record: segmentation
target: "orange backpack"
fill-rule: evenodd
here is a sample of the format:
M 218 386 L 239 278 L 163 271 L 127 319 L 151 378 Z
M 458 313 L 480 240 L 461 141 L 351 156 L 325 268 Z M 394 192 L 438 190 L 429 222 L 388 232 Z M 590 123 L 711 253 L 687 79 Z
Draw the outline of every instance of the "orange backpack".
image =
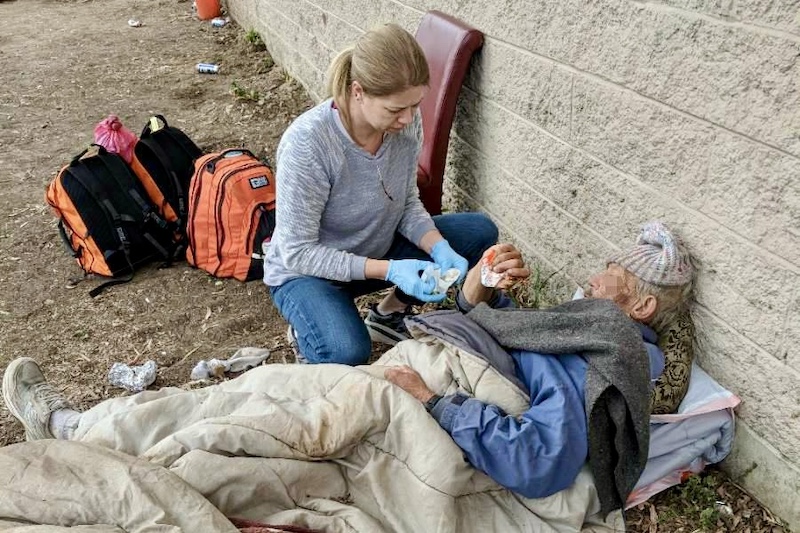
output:
M 97 152 L 87 156 L 88 149 L 75 156 L 70 163 L 61 169 L 46 189 L 46 200 L 59 220 L 58 229 L 65 246 L 85 272 L 115 278 L 96 287 L 89 293 L 93 298 L 109 286 L 130 281 L 136 268 L 148 262 L 159 259 L 169 263 L 175 251 L 171 232 L 166 222 L 158 214 L 156 206 L 151 202 L 144 189 L 122 158 L 95 144 Z
M 263 259 L 262 244 L 271 238 L 275 223 L 275 180 L 271 168 L 245 149 L 229 149 L 221 152 L 205 155 L 197 160 L 189 188 L 188 203 L 187 236 L 189 245 L 186 254 L 188 263 L 220 278 L 232 277 L 243 282 L 263 278 Z

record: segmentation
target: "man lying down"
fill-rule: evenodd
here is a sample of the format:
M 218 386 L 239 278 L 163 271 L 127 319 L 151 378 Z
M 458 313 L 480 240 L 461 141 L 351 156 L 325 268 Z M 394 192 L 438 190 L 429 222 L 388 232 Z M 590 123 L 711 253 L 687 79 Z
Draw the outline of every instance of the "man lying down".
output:
M 610 259 L 605 270 L 590 279 L 586 297 L 543 311 L 513 308 L 503 291 L 482 286 L 479 264 L 470 271 L 457 297 L 458 310 L 418 315 L 407 322 L 414 339 L 400 343 L 372 366 L 352 368 L 339 365 L 265 365 L 225 383 L 197 390 L 164 389 L 106 401 L 82 414 L 70 408 L 64 396 L 50 386 L 34 360 L 20 357 L 6 368 L 2 395 L 10 412 L 23 423 L 28 441 L 55 439 L 0 448 L 0 488 L 0 532 L 5 521 L 57 525 L 110 524 L 144 532 L 152 524 L 170 524 L 187 531 L 237 531 L 226 516 L 333 531 L 603 531 L 624 529 L 619 512 L 647 462 L 650 387 L 664 367 L 654 330 L 682 312 L 691 295 L 693 270 L 687 250 L 661 222 L 646 224 L 635 245 Z M 509 244 L 498 244 L 486 253 L 494 255 L 493 272 L 504 275 L 497 289 L 506 289 L 530 275 L 517 248 Z M 96 466 L 109 462 L 129 465 L 98 477 Z M 137 474 L 131 464 L 160 473 Z M 156 478 L 162 491 L 151 489 Z

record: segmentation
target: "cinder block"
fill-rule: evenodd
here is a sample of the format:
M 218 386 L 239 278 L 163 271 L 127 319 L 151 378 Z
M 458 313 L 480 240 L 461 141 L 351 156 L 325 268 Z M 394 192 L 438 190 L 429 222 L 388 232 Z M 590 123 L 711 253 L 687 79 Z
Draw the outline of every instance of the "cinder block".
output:
M 682 110 L 800 156 L 800 92 L 796 89 L 800 66 L 796 59 L 800 51 L 800 42 L 765 32 L 755 26 L 741 27 L 646 3 L 623 0 L 603 0 L 588 3 L 582 0 L 537 3 L 534 10 L 528 2 L 466 2 L 448 0 L 436 3 L 437 7 L 480 29 L 487 35 L 624 86 Z M 408 2 L 414 8 L 426 8 L 433 2 Z
M 730 16 L 733 0 L 661 0 L 653 1 L 651 0 L 651 4 L 660 4 L 685 10 L 725 18 Z
M 277 64 L 284 68 L 299 82 L 305 87 L 314 101 L 319 101 L 324 91 L 324 72 L 319 70 L 319 68 L 286 42 L 281 36 L 273 31 L 271 27 L 267 27 L 262 24 L 259 28 L 264 42 Z
M 286 11 L 281 11 L 274 8 L 271 3 L 265 3 L 261 10 L 259 17 L 259 22 L 277 36 L 289 47 L 313 65 L 318 70 L 322 72 L 326 71 L 331 59 L 337 51 L 318 39 L 313 32 L 302 24 L 304 19 L 311 18 L 312 14 L 293 9 L 288 6 Z M 296 5 L 308 5 L 302 3 Z
M 694 313 L 699 364 L 724 386 L 732 391 L 743 400 L 738 411 L 741 419 L 767 440 L 793 464 L 800 465 L 800 424 L 796 423 L 800 415 L 800 373 L 740 337 L 701 306 L 697 306 Z
M 330 0 L 323 5 L 328 12 L 365 31 L 375 26 L 389 22 L 397 23 L 412 33 L 415 32 L 422 15 L 419 11 L 397 2 L 387 1 L 354 2 L 347 0 Z
M 650 101 L 584 77 L 576 76 L 573 97 L 572 142 L 614 166 L 638 178 L 662 194 L 672 197 L 709 216 L 773 253 L 800 266 L 800 233 L 795 232 L 800 225 L 800 159 L 766 147 L 714 126 L 694 120 Z
M 794 369 L 800 372 L 800 289 L 796 283 L 795 288 L 795 294 L 793 302 L 790 306 L 785 317 L 785 332 L 783 337 L 783 341 L 779 350 L 778 358 Z M 787 287 L 785 294 L 789 297 L 791 289 Z M 797 422 L 800 424 L 800 417 Z
M 766 2 L 762 0 L 736 0 L 732 14 L 737 19 L 743 22 L 762 25 L 800 35 L 800 3 L 796 0 L 791 0 L 776 2 Z
M 303 1 L 279 0 L 272 0 L 265 2 L 272 10 L 282 13 L 293 20 L 303 30 L 313 35 L 325 46 L 336 53 L 354 42 L 363 31 L 358 26 L 344 20 L 327 10 L 325 5 L 318 5 Z
M 530 187 L 522 186 L 518 180 L 486 159 L 472 148 L 456 137 L 451 140 L 451 155 L 448 159 L 452 174 L 459 176 L 455 185 L 471 198 L 480 209 L 488 212 L 520 239 L 518 244 L 524 247 L 526 252 L 545 260 L 555 269 L 562 269 L 581 284 L 590 274 L 598 270 L 604 263 L 608 248 L 607 243 L 590 232 L 588 228 L 556 207 Z
M 490 100 L 533 122 L 556 135 L 566 139 L 569 133 L 572 73 L 562 68 L 555 63 L 508 46 L 496 40 L 489 38 L 469 70 L 465 85 Z
M 732 451 L 728 458 L 721 465 L 737 483 L 741 484 L 773 512 L 787 522 L 792 531 L 800 531 L 800 466 L 790 462 L 779 454 L 772 445 L 760 436 L 743 420 L 739 419 L 736 425 L 736 434 Z
M 514 197 L 521 189 L 530 188 L 557 205 L 595 233 L 584 234 L 586 238 L 603 241 L 603 251 L 597 263 L 584 264 L 582 273 L 592 269 L 613 251 L 632 244 L 642 223 L 652 219 L 663 219 L 684 239 L 701 262 L 697 298 L 752 340 L 777 357 L 791 298 L 786 294 L 800 283 L 800 277 L 780 261 L 771 261 L 756 247 L 724 230 L 717 224 L 683 206 L 667 195 L 656 195 L 633 179 L 549 135 L 528 121 L 502 109 L 466 88 L 460 98 L 452 145 L 458 139 L 482 152 L 492 163 L 490 173 L 516 177 L 507 181 L 506 188 Z M 469 169 L 471 162 L 454 162 L 464 154 L 464 149 L 450 155 L 455 171 L 448 175 L 461 187 L 462 174 L 457 171 L 463 169 L 477 183 L 464 188 L 478 188 L 487 177 Z

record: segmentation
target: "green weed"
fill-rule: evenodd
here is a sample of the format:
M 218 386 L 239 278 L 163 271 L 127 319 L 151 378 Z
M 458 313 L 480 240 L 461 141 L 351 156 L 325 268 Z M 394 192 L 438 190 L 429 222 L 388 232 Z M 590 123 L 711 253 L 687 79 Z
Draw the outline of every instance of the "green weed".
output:
M 717 481 L 713 476 L 702 476 L 696 475 L 691 477 L 681 486 L 680 493 L 682 497 L 682 502 L 685 506 L 685 515 L 699 522 L 702 527 L 707 531 L 715 531 L 720 515 L 716 505 L 717 497 L 716 489 Z
M 533 264 L 530 278 L 527 280 L 511 288 L 508 292 L 509 295 L 518 307 L 531 308 L 539 309 L 537 308 L 549 307 L 558 303 L 558 297 L 556 289 L 550 283 L 554 275 L 558 273 L 558 270 L 546 275 L 539 264 Z
M 257 50 L 262 50 L 267 49 L 259 33 L 255 29 L 251 29 L 246 32 L 245 36 L 245 40 L 253 46 Z
M 261 98 L 261 94 L 258 90 L 241 86 L 238 82 L 234 81 L 231 84 L 231 94 L 239 100 L 258 102 Z

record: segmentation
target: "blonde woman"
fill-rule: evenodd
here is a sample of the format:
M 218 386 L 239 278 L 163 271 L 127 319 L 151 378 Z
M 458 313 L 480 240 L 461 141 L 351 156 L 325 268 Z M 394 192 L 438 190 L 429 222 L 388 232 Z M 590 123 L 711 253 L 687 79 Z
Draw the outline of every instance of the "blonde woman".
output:
M 430 217 L 420 201 L 416 184 L 417 161 L 422 145 L 421 117 L 418 108 L 427 91 L 429 72 L 425 56 L 413 36 L 393 23 L 368 32 L 333 60 L 327 79 L 330 97 L 297 118 L 284 134 L 277 150 L 277 194 L 276 229 L 266 252 L 264 283 L 269 286 L 274 304 L 290 325 L 288 335 L 299 361 L 362 364 L 369 360 L 372 339 L 393 344 L 408 337 L 403 320 L 416 303 L 441 301 L 445 295 L 434 293 L 433 281 L 422 278 L 421 272 L 434 262 L 443 272 L 454 267 L 460 271 L 461 279 L 497 239 L 497 227 L 485 216 L 474 212 Z M 395 289 L 370 310 L 363 322 L 353 298 L 391 286 Z

